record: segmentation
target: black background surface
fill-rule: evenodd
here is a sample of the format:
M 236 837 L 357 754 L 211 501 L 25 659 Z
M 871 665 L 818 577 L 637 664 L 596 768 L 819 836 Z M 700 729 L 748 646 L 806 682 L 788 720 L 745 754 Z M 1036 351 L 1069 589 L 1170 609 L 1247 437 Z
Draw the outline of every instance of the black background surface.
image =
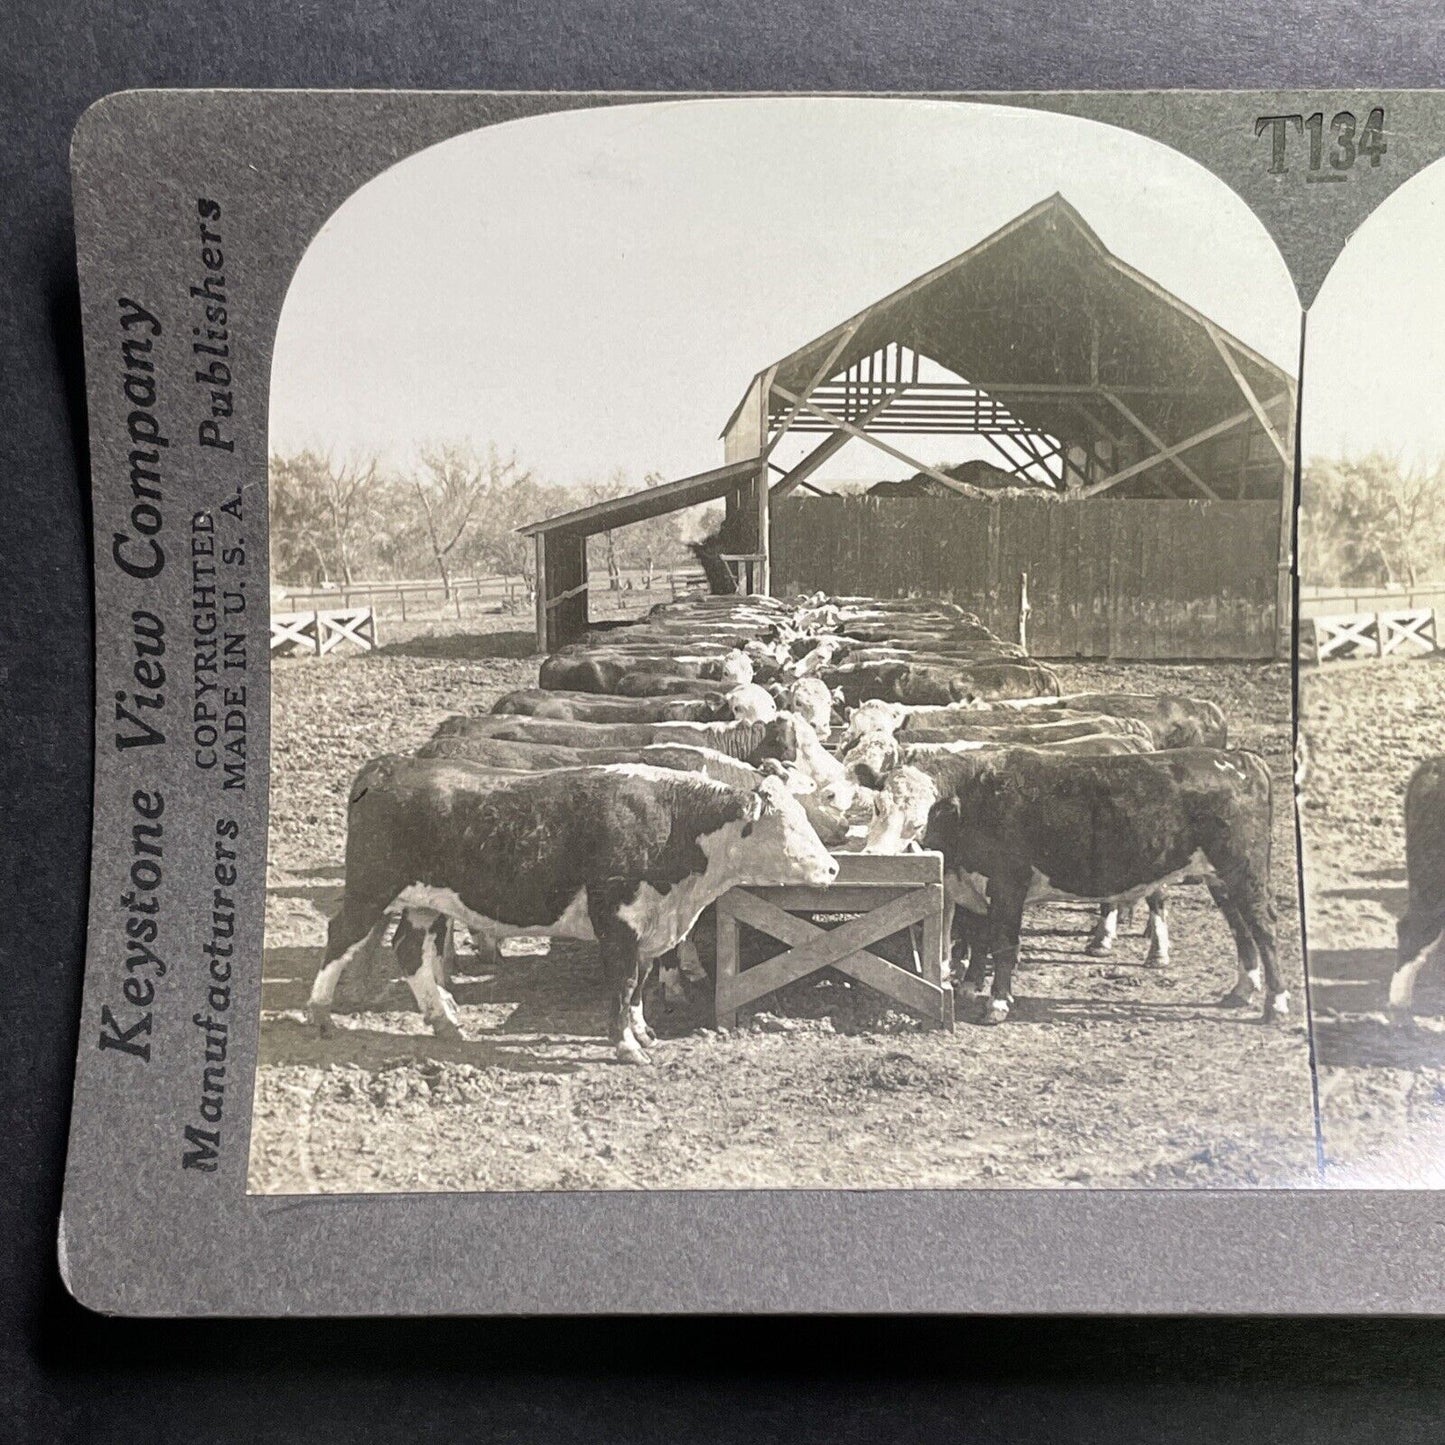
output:
M 136 86 L 277 86 L 429 88 L 986 89 L 1445 85 L 1445 13 L 1436 1 L 1275 5 L 1013 0 L 983 4 L 885 3 L 605 4 L 243 0 L 222 4 L 88 2 L 0 6 L 0 365 L 3 622 L 0 628 L 3 910 L 0 932 L 0 1260 L 0 1438 L 20 1440 L 894 1440 L 1445 1439 L 1440 1327 L 1402 1321 L 716 1320 L 140 1323 L 99 1319 L 69 1301 L 55 1271 L 55 1238 L 81 976 L 90 794 L 91 605 L 84 411 L 66 149 L 78 115 L 101 94 Z M 837 1269 L 849 1268 L 849 1241 L 837 1240 Z M 965 1238 L 959 1250 L 987 1251 L 989 1239 Z

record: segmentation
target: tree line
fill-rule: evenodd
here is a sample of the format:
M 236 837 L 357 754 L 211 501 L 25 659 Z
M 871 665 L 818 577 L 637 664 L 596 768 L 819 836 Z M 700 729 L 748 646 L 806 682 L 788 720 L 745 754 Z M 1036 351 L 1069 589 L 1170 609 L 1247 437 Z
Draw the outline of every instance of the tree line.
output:
M 272 580 L 295 588 L 436 575 L 449 597 L 454 577 L 497 574 L 522 578 L 529 590 L 535 585 L 533 539 L 516 534 L 520 525 L 637 490 L 637 484 L 620 471 L 584 487 L 565 488 L 543 481 L 512 454 L 457 444 L 441 444 L 423 449 L 413 467 L 385 468 L 375 456 L 337 456 L 312 449 L 271 456 L 269 465 Z M 591 560 L 604 560 L 612 587 L 621 588 L 621 572 L 640 570 L 649 586 L 653 571 L 689 564 L 681 514 L 669 514 L 598 536 Z M 649 472 L 642 485 L 658 485 L 664 478 Z
M 1373 452 L 1358 458 L 1311 458 L 1302 474 L 1299 532 L 1300 577 L 1307 586 L 1405 587 L 1445 580 L 1445 461 L 1431 466 L 1408 465 L 1399 458 Z

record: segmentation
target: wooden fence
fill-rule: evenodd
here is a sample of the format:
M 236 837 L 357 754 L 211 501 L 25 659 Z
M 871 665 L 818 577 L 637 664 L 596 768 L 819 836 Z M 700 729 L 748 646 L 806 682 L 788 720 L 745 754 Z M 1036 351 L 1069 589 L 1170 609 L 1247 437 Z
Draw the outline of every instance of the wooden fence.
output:
M 461 621 L 468 612 L 529 613 L 533 604 L 531 589 L 524 578 L 496 576 L 454 578 L 448 590 L 438 579 L 360 581 L 323 588 L 286 588 L 282 605 L 289 613 L 366 607 L 376 615 L 408 620 L 443 620 L 450 615 Z M 700 569 L 690 567 L 670 569 L 654 568 L 649 582 L 641 570 L 624 570 L 619 576 L 626 593 L 652 602 L 675 598 L 690 588 L 707 585 Z M 589 591 L 594 602 L 601 602 L 612 590 L 607 572 L 594 570 L 589 575 Z
M 1301 586 L 1299 608 L 1301 619 L 1415 611 L 1429 609 L 1445 615 L 1445 582 L 1429 581 L 1412 587 L 1376 588 Z
M 885 597 L 910 595 L 947 597 L 980 617 L 996 634 L 1013 641 L 1019 634 L 1021 579 L 1027 575 L 1029 651 L 1043 658 L 1198 659 L 1263 659 L 1277 656 L 1281 631 L 1277 610 L 1279 509 L 1273 502 L 1009 498 L 982 500 L 959 498 L 789 497 L 772 507 L 772 576 L 775 595 L 816 591 Z
M 1436 611 L 1432 608 L 1411 608 L 1382 611 L 1310 616 L 1302 619 L 1300 631 L 1300 657 L 1318 663 L 1355 657 L 1383 658 L 1400 653 L 1411 655 L 1432 654 L 1440 650 Z
M 294 652 L 324 656 L 344 643 L 350 643 L 364 651 L 376 650 L 378 643 L 375 613 L 368 607 L 316 609 L 290 612 L 273 612 L 270 616 L 270 653 L 284 655 Z

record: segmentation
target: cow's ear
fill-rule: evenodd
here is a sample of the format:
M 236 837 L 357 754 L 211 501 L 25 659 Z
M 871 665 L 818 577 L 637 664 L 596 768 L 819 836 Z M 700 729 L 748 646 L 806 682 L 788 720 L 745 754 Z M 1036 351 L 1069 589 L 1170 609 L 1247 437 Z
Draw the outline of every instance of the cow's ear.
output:
M 962 814 L 961 801 L 955 793 L 936 802 L 930 811 L 929 820 L 930 826 L 942 825 L 946 827 L 955 827 L 961 824 Z
M 764 793 L 759 789 L 749 793 L 746 798 L 743 811 L 743 820 L 742 834 L 744 838 L 750 836 L 754 826 L 760 818 L 764 809 L 765 799 Z

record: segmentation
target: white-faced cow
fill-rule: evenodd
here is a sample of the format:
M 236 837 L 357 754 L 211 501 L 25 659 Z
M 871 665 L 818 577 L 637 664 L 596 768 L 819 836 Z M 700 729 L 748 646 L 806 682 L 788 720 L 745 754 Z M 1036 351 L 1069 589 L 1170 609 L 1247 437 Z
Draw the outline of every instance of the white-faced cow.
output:
M 613 997 L 609 1036 L 621 1061 L 643 1063 L 655 1039 L 642 1013 L 643 987 L 654 959 L 683 940 L 703 909 L 734 885 L 831 884 L 839 868 L 781 782 L 767 778 L 755 791 L 742 791 L 674 772 L 634 764 L 553 772 L 501 780 L 463 761 L 387 757 L 366 765 L 349 798 L 345 891 L 310 998 L 311 1017 L 325 1031 L 337 981 L 351 960 L 379 940 L 389 908 L 405 907 L 396 948 L 423 1016 L 439 1035 L 459 1033 L 457 1005 L 440 980 L 438 962 L 448 919 L 457 919 L 482 938 L 539 935 L 596 940 Z
M 505 695 L 492 706 L 493 715 L 528 716 L 561 721 L 610 722 L 710 721 L 725 720 L 733 715 L 723 692 L 713 692 L 700 697 L 660 698 L 624 698 L 595 694 L 537 689 L 518 690 Z
M 1058 677 L 1053 671 L 1030 659 L 1009 660 L 959 664 L 949 669 L 920 667 L 902 661 L 826 668 L 819 674 L 830 688 L 839 688 L 848 707 L 873 698 L 910 704 L 945 704 L 964 700 L 1036 696 L 1058 692 Z
M 1416 981 L 1427 966 L 1437 969 L 1445 960 L 1445 755 L 1425 759 L 1415 768 L 1407 788 L 1404 811 L 1408 889 L 1407 911 L 1397 924 L 1397 965 L 1390 984 L 1389 1001 L 1392 1011 L 1404 1014 L 1411 1009 Z
M 710 691 L 704 683 L 720 683 L 722 690 L 753 680 L 753 667 L 746 654 L 736 649 L 704 657 L 655 655 L 624 650 L 580 650 L 551 655 L 539 668 L 539 686 L 545 690 L 561 689 L 598 694 L 648 696 L 647 688 L 653 680 L 672 679 L 666 686 L 675 692 L 679 680 L 691 680 L 694 696 Z M 627 692 L 621 691 L 625 679 L 630 678 Z
M 1134 719 L 1149 728 L 1157 749 L 1200 747 L 1225 748 L 1229 739 L 1225 717 L 1218 705 L 1210 701 L 1176 694 L 1081 693 L 1052 698 L 1011 700 L 999 703 L 999 709 L 1027 711 L 1035 706 L 1059 707 L 1072 711 Z

